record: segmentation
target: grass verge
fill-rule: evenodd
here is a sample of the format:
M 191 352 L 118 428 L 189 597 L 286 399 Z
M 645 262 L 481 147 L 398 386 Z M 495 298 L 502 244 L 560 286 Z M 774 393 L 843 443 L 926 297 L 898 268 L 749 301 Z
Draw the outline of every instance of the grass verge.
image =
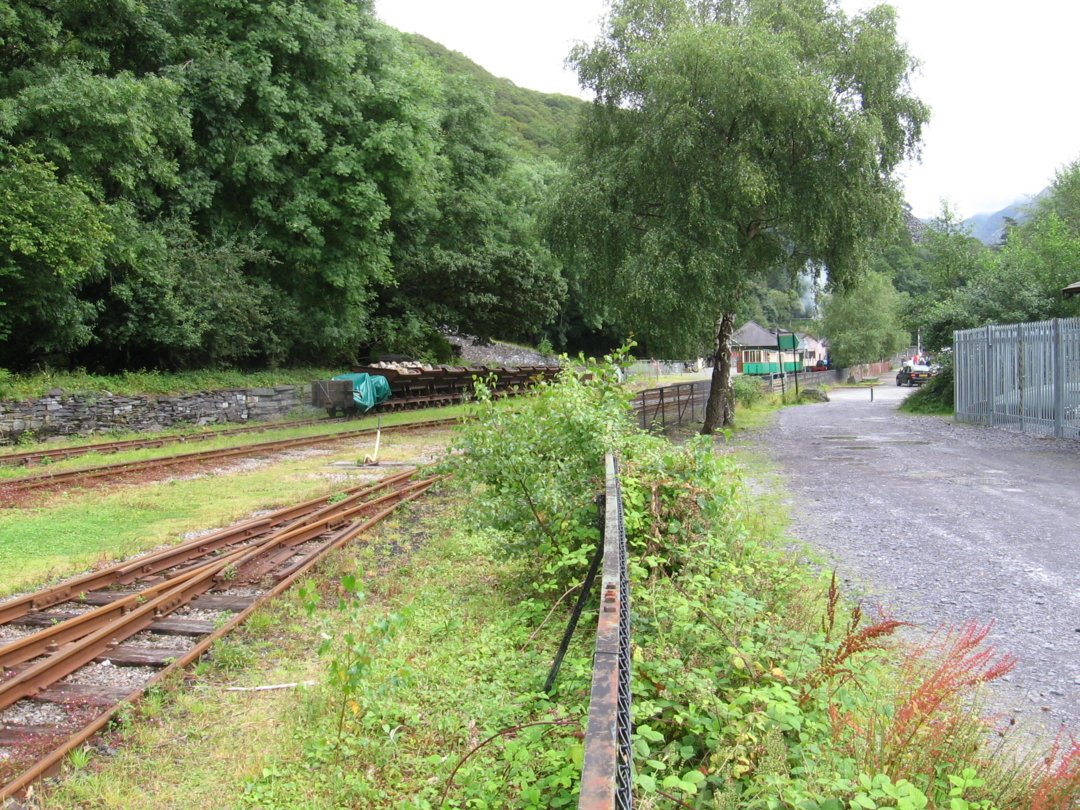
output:
M 106 490 L 73 490 L 43 495 L 38 506 L 32 508 L 0 510 L 0 597 L 29 588 L 49 580 L 74 574 L 94 565 L 167 544 L 190 532 L 233 523 L 258 510 L 275 508 L 360 483 L 371 471 L 353 464 L 373 451 L 373 440 L 366 438 L 343 447 L 291 451 L 285 458 L 233 460 L 216 470 Z M 411 460 L 425 453 L 424 446 L 438 440 L 426 434 L 384 435 L 379 454 L 382 462 Z M 332 466 L 337 461 L 347 466 Z

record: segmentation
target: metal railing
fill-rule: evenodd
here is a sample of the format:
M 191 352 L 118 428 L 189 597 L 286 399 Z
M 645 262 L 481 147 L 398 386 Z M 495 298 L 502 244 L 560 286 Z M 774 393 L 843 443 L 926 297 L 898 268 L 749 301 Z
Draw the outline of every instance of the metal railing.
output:
M 711 380 L 702 380 L 689 383 L 678 383 L 667 386 L 642 390 L 635 395 L 632 405 L 637 421 L 644 430 L 654 427 L 665 428 L 670 424 L 681 424 L 687 421 L 693 422 L 703 419 L 711 385 Z
M 627 548 L 620 485 L 615 457 L 609 453 L 605 459 L 606 475 L 604 525 L 604 548 L 601 597 L 579 802 L 579 810 L 632 810 L 632 777 L 630 668 L 631 664 L 629 582 L 627 572 Z
M 955 416 L 958 421 L 1006 427 L 1036 434 L 1067 438 L 1080 438 L 1080 317 L 1017 324 L 991 326 L 954 332 L 955 372 Z

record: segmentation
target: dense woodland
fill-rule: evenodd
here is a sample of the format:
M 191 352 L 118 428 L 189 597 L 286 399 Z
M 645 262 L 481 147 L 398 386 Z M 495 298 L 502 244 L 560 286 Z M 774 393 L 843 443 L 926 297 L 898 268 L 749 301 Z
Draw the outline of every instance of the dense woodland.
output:
M 440 327 L 508 338 L 538 338 L 559 314 L 566 290 L 558 267 L 538 237 L 537 212 L 556 167 L 552 155 L 579 101 L 531 94 L 493 81 L 432 43 L 406 38 L 376 21 L 369 2 L 205 2 L 201 0 L 42 4 L 3 1 L 0 10 L 0 366 L 21 370 L 44 364 L 100 369 L 267 365 L 306 361 L 339 362 L 375 350 L 438 353 Z M 504 123 L 512 114 L 521 125 L 513 130 Z
M 596 225 L 632 195 L 593 163 L 615 118 L 595 59 L 603 40 L 575 56 L 597 103 L 542 94 L 497 79 L 459 54 L 417 36 L 404 36 L 374 18 L 371 2 L 165 0 L 99 3 L 71 0 L 52 8 L 21 0 L 0 0 L 0 368 L 124 369 L 255 368 L 305 362 L 336 363 L 387 351 L 447 359 L 444 333 L 451 330 L 512 340 L 548 341 L 558 349 L 601 351 L 635 333 L 642 351 L 706 355 L 715 349 L 707 317 L 688 330 L 673 313 L 697 288 L 723 289 L 726 310 L 770 324 L 826 333 L 837 361 L 873 360 L 910 342 L 918 332 L 931 349 L 947 345 L 953 328 L 1078 313 L 1058 290 L 1075 279 L 1080 258 L 1080 166 L 1066 167 L 1026 222 L 988 249 L 968 236 L 947 208 L 917 243 L 900 225 L 900 199 L 889 181 L 873 191 L 872 205 L 854 213 L 837 209 L 834 224 L 857 234 L 859 251 L 841 255 L 836 239 L 802 250 L 828 228 L 807 223 L 801 236 L 761 217 L 752 270 L 727 260 L 722 238 L 708 252 L 684 252 L 709 231 L 699 221 L 689 238 L 670 236 L 710 209 L 685 188 L 714 194 L 722 163 L 667 173 L 673 197 L 700 207 L 686 222 L 672 218 L 668 250 L 656 242 L 633 244 L 602 224 L 577 235 L 601 250 L 568 249 L 567 222 Z M 825 0 L 800 4 L 832 34 L 845 32 L 851 66 L 835 66 L 836 42 L 815 43 L 819 57 L 802 48 L 792 70 L 813 68 L 813 59 L 856 78 L 885 53 L 903 79 L 903 51 L 876 52 L 893 35 L 891 12 L 847 22 Z M 751 143 L 714 211 L 750 195 L 760 209 L 829 208 L 806 197 L 808 178 L 790 175 L 787 193 L 741 186 Z M 901 92 L 888 97 L 896 137 L 880 144 L 876 177 L 916 144 L 925 111 Z M 773 118 L 777 133 L 788 127 L 771 104 L 794 104 L 795 96 L 753 99 L 737 115 Z M 672 59 L 723 54 L 723 40 L 673 41 Z M 627 305 L 609 298 L 620 266 L 648 292 Z M 695 91 L 727 95 L 723 77 L 756 55 L 708 65 L 716 81 Z M 649 120 L 644 98 L 653 90 L 629 87 L 617 116 L 638 105 L 639 122 Z M 667 264 L 703 262 L 722 271 L 692 272 L 689 285 Z M 673 10 L 742 4 L 654 2 L 658 19 Z M 689 154 L 704 154 L 690 139 L 667 133 L 650 144 L 690 144 Z M 675 133 L 696 132 L 701 120 L 685 117 Z M 790 20 L 770 24 L 779 43 Z M 783 188 L 783 172 L 762 175 Z M 618 13 L 634 13 L 634 4 L 615 4 Z M 634 45 L 669 48 L 669 40 Z

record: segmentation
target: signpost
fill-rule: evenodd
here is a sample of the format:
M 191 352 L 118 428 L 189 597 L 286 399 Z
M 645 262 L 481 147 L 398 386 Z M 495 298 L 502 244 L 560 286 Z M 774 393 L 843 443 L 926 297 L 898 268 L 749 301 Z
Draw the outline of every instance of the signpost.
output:
M 798 363 L 797 352 L 799 340 L 797 336 L 793 333 L 777 333 L 777 343 L 780 354 L 780 367 L 783 393 L 784 365 L 784 350 L 792 351 L 793 355 L 793 368 L 795 376 L 795 394 L 797 399 L 799 394 L 798 385 Z

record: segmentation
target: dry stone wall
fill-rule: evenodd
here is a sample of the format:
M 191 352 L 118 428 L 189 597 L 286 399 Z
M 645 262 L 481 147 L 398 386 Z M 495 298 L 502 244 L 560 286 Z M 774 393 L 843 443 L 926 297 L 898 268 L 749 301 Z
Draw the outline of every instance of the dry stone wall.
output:
M 236 423 L 280 418 L 302 409 L 307 411 L 310 400 L 310 385 L 285 385 L 276 387 L 222 390 L 173 396 L 119 396 L 106 393 L 69 395 L 57 389 L 38 399 L 21 402 L 0 401 L 0 443 L 16 442 L 21 434 L 29 432 L 36 438 L 120 431 L 153 431 L 173 426 Z

